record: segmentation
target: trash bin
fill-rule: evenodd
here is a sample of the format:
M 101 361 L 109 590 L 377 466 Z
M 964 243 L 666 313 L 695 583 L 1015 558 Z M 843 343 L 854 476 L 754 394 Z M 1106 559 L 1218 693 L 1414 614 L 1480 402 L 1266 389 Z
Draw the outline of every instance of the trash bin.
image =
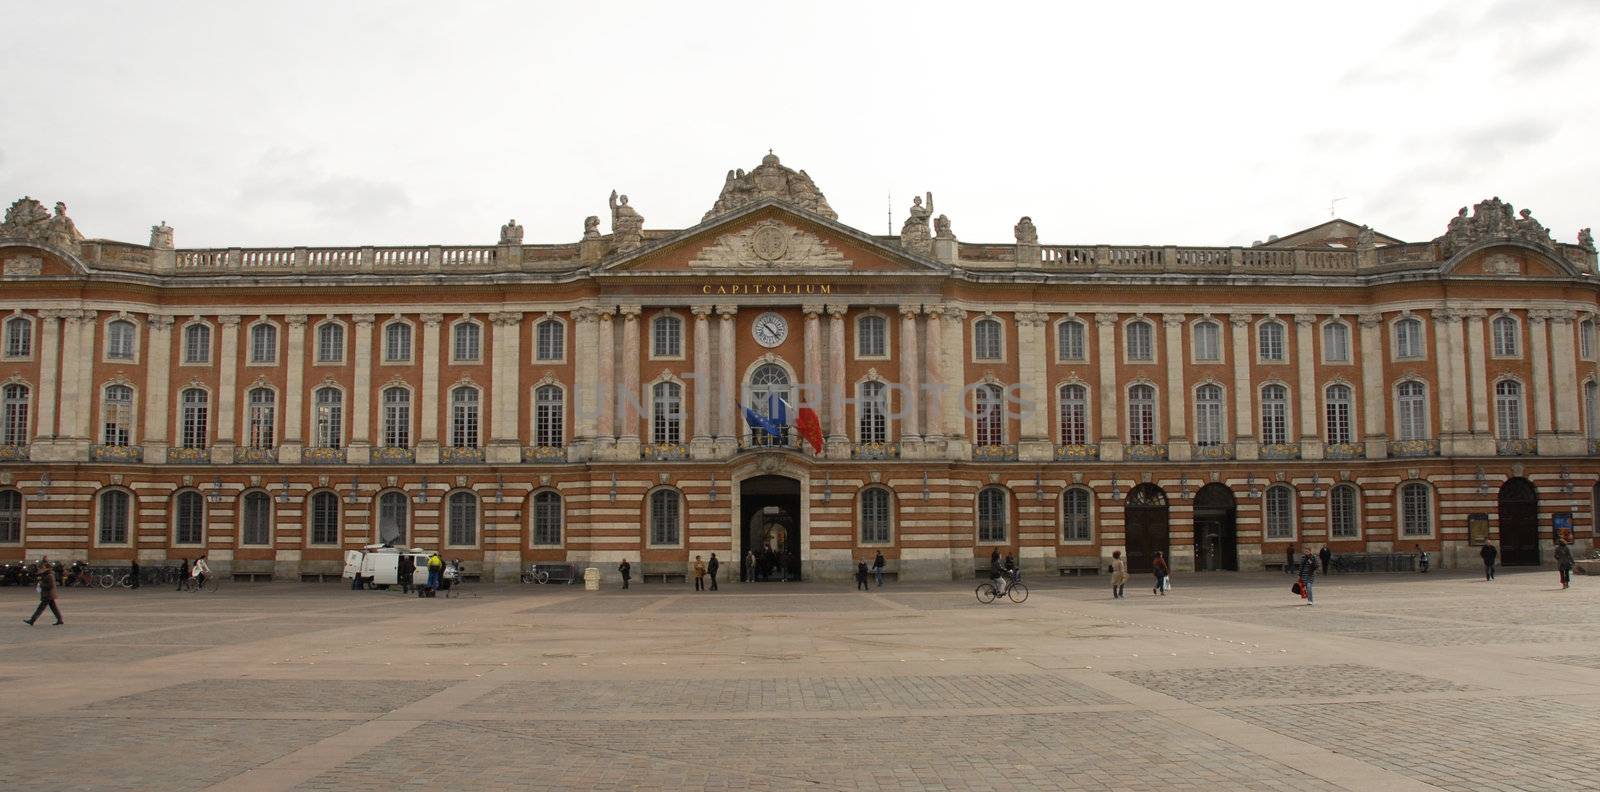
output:
M 598 568 L 590 567 L 585 569 L 584 574 L 584 585 L 586 591 L 598 591 L 600 588 L 600 572 Z

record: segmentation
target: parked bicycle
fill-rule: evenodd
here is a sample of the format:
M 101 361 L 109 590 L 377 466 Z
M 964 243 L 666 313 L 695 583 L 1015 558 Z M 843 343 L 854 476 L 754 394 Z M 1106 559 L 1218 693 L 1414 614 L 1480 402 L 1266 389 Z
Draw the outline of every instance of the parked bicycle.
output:
M 525 570 L 521 573 L 520 579 L 523 584 L 530 583 L 545 584 L 549 582 L 550 578 L 549 572 L 537 564 L 529 564 Z

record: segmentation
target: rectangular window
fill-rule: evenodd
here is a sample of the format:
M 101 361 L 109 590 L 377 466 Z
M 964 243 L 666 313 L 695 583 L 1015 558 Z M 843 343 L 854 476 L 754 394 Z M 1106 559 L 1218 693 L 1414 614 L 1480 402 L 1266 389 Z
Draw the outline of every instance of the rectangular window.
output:
M 454 327 L 454 338 L 453 349 L 455 361 L 474 362 L 480 360 L 480 342 L 481 332 L 478 324 L 471 322 L 463 322 Z
M 5 328 L 5 355 L 9 357 L 24 358 L 31 356 L 31 336 L 32 324 L 30 320 L 22 317 L 15 317 L 6 321 Z
M 1324 326 L 1323 332 L 1324 350 L 1324 357 L 1327 362 L 1334 363 L 1344 363 L 1350 361 L 1350 337 L 1348 325 L 1340 323 L 1332 323 Z
M 887 491 L 880 488 L 873 488 L 863 492 L 861 504 L 861 543 L 866 544 L 883 544 L 890 542 L 890 497 Z
M 1287 486 L 1277 486 L 1268 489 L 1266 495 L 1266 507 L 1267 539 L 1292 539 L 1294 535 L 1292 493 Z
M 390 363 L 401 362 L 408 362 L 411 358 L 411 330 L 410 326 L 402 322 L 397 321 L 386 326 L 385 335 L 385 361 Z
M 536 358 L 540 361 L 558 361 L 564 359 L 564 326 L 555 320 L 546 320 L 538 324 L 536 328 Z
M 887 441 L 887 407 L 884 383 L 869 381 L 862 383 L 858 407 L 859 413 L 859 443 L 882 443 Z
M 1089 541 L 1091 537 L 1089 491 L 1081 489 L 1072 489 L 1065 492 L 1063 511 L 1063 541 Z
M 320 492 L 312 499 L 312 530 L 311 543 L 318 545 L 332 545 L 338 543 L 339 531 L 338 517 L 339 505 L 337 496 L 329 492 Z
M 1407 484 L 1402 489 L 1402 532 L 1404 536 L 1413 537 L 1427 536 L 1431 534 L 1431 514 L 1429 490 L 1424 484 Z
M 17 544 L 21 542 L 22 516 L 22 500 L 20 492 L 13 490 L 0 490 L 0 544 Z
M 1333 538 L 1346 539 L 1358 538 L 1359 533 L 1356 515 L 1356 492 L 1353 486 L 1337 486 L 1332 490 L 1329 505 L 1331 534 Z
M 1059 325 L 1058 338 L 1058 349 L 1059 359 L 1063 361 L 1082 361 L 1086 359 L 1085 324 L 1075 321 L 1067 321 Z
M 100 544 L 125 544 L 128 540 L 130 497 L 123 491 L 109 491 L 100 498 L 100 515 L 98 536 Z
M 245 496 L 243 504 L 241 543 L 245 545 L 268 546 L 271 542 L 271 502 L 268 496 L 260 492 L 253 492 Z
M 682 323 L 678 318 L 669 316 L 658 317 L 652 324 L 653 330 L 652 358 L 676 358 L 682 356 Z
M 175 533 L 174 540 L 176 544 L 197 545 L 202 543 L 204 520 L 204 504 L 202 496 L 198 492 L 189 491 L 179 495 L 176 502 Z

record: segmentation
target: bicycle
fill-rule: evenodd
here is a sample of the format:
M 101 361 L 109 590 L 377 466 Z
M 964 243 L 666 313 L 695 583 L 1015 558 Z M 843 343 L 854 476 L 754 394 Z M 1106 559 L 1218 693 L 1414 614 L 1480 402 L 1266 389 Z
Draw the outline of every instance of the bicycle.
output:
M 1016 581 L 1014 575 L 1013 580 L 1007 588 L 1003 595 L 996 590 L 992 582 L 985 582 L 978 585 L 975 591 L 975 595 L 980 603 L 988 604 L 1003 596 L 1009 598 L 1012 602 L 1020 604 L 1026 601 L 1029 593 L 1027 587 L 1020 582 Z
M 542 585 L 548 583 L 550 579 L 550 575 L 548 571 L 540 568 L 538 564 L 530 564 L 522 573 L 520 577 L 520 581 L 525 584 L 530 582 Z
M 197 593 L 203 590 L 214 593 L 220 589 L 220 582 L 212 575 L 207 575 L 203 582 L 198 582 L 194 576 L 187 577 L 182 584 L 182 590 L 186 592 Z

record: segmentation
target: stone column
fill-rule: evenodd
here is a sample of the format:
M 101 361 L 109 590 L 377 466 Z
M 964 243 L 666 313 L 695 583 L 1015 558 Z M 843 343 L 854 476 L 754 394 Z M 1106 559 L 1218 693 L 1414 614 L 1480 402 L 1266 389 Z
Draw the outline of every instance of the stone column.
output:
M 491 392 L 492 416 L 490 428 L 490 441 L 485 453 L 487 461 L 494 463 L 519 463 L 521 459 L 520 408 L 520 376 L 522 369 L 520 347 L 523 313 L 502 311 L 489 314 L 493 329 L 491 355 L 492 373 Z
M 1451 391 L 1454 395 L 1450 402 L 1453 425 L 1457 434 L 1456 455 L 1480 456 L 1492 456 L 1495 452 L 1493 438 L 1489 436 L 1475 437 L 1470 434 L 1471 428 L 1469 407 L 1472 400 L 1468 386 L 1469 366 L 1466 362 L 1467 344 L 1464 333 L 1462 314 L 1458 311 L 1446 309 L 1436 312 L 1446 338 L 1446 348 L 1442 353 L 1451 357 Z
M 1032 311 L 1019 311 L 1013 315 L 1017 328 L 1017 354 L 1019 378 L 1022 388 L 1021 399 L 1025 401 L 1020 423 L 1019 460 L 1050 461 L 1054 456 L 1054 446 L 1049 428 L 1050 392 L 1045 370 L 1047 352 L 1042 331 L 1048 318 L 1045 314 Z
M 1446 309 L 1433 311 L 1431 320 L 1434 342 L 1433 356 L 1437 379 L 1437 403 L 1439 415 L 1439 434 L 1441 453 L 1446 456 L 1454 454 L 1454 443 L 1459 439 L 1457 435 L 1465 425 L 1456 421 L 1456 408 L 1460 399 L 1465 397 L 1463 390 L 1456 387 L 1456 371 L 1462 368 L 1462 361 L 1458 361 L 1451 349 L 1448 326 L 1460 319 Z M 1389 332 L 1394 332 L 1391 324 Z
M 573 417 L 573 444 L 568 458 L 572 461 L 586 461 L 594 455 L 596 445 L 597 421 L 604 398 L 598 382 L 598 370 L 610 356 L 602 353 L 597 340 L 598 314 L 592 307 L 578 307 L 570 313 L 575 328 L 572 361 L 574 366 L 575 386 L 570 399 L 570 410 Z
M 615 325 L 615 306 L 607 305 L 599 309 L 596 328 L 598 350 L 596 368 L 596 384 L 598 404 L 596 439 L 596 456 L 609 456 L 615 448 L 616 428 L 616 409 L 618 400 Z
M 623 349 L 621 379 L 617 411 L 618 431 L 616 458 L 626 460 L 639 459 L 640 444 L 641 405 L 645 403 L 641 390 L 641 370 L 640 319 L 642 305 L 625 305 L 618 308 L 624 319 L 622 345 Z
M 1187 461 L 1191 455 L 1191 444 L 1186 423 L 1189 392 L 1184 374 L 1185 353 L 1182 330 L 1186 316 L 1180 313 L 1163 315 L 1165 350 L 1168 433 L 1167 442 L 1169 459 L 1176 461 Z
M 440 366 L 442 313 L 421 314 L 423 326 L 421 350 L 422 372 L 422 394 L 418 407 L 420 414 L 419 433 L 415 455 L 417 463 L 437 464 L 440 458 Z
M 146 370 L 146 381 L 142 404 L 144 412 L 143 459 L 148 464 L 161 464 L 165 462 L 170 443 L 168 433 L 170 364 L 173 318 L 168 316 L 150 316 L 147 320 L 147 331 L 145 352 Z
M 1295 315 L 1295 326 L 1298 378 L 1301 455 L 1303 459 L 1320 459 L 1324 457 L 1326 439 L 1319 430 L 1321 412 L 1318 408 L 1320 393 L 1316 377 L 1315 360 L 1311 329 L 1315 321 L 1315 316 L 1307 314 Z
M 1543 436 L 1553 431 L 1553 416 L 1551 406 L 1551 375 L 1547 323 L 1548 311 L 1529 311 L 1528 322 L 1528 341 L 1527 350 L 1531 358 L 1533 379 L 1529 386 L 1528 401 L 1531 406 L 1533 436 L 1537 438 L 1542 446 L 1548 441 Z
M 98 440 L 91 424 L 97 393 L 96 384 L 93 380 L 93 362 L 100 356 L 96 336 L 99 314 L 91 310 L 75 312 L 73 318 L 79 326 L 78 352 L 73 357 L 63 357 L 63 364 L 70 362 L 76 364 L 78 389 L 75 400 L 63 400 L 59 422 L 69 440 L 72 459 L 88 459 L 89 444 Z
M 372 314 L 354 314 L 352 318 L 355 326 L 353 382 L 349 415 L 350 427 L 350 442 L 347 451 L 347 461 L 351 464 L 366 464 L 370 461 L 372 429 L 372 399 L 373 327 L 376 317 Z
M 825 381 L 823 365 L 820 317 L 824 310 L 824 306 L 820 304 L 806 304 L 802 306 L 803 322 L 804 368 L 802 375 L 802 383 L 805 387 L 800 391 L 798 403 L 816 409 L 820 418 L 825 413 L 824 403 Z
M 58 364 L 59 374 L 59 396 L 55 399 L 59 407 L 59 412 L 48 458 L 53 461 L 65 461 L 75 459 L 73 433 L 74 415 L 83 386 L 80 381 L 81 368 L 79 364 L 86 356 L 82 342 L 82 324 L 79 318 L 81 311 L 73 309 L 56 312 L 61 321 L 61 350 Z
M 1385 458 L 1387 454 L 1387 406 L 1388 384 L 1385 379 L 1383 338 L 1382 337 L 1382 314 L 1364 314 L 1359 316 L 1360 349 L 1362 373 L 1366 448 L 1368 458 Z
M 713 429 L 710 417 L 712 413 L 711 359 L 709 317 L 713 309 L 710 305 L 692 305 L 693 327 L 693 401 L 691 455 L 698 459 L 714 456 Z M 808 351 L 812 345 L 808 341 Z
M 918 316 L 921 311 L 921 305 L 902 305 L 898 308 L 901 317 L 899 339 L 898 361 L 899 381 L 904 390 L 900 407 L 900 440 L 903 453 L 912 458 L 920 458 L 922 428 L 920 420 L 921 388 L 921 371 L 920 346 L 918 336 Z
M 1095 363 L 1099 372 L 1099 398 L 1096 407 L 1099 412 L 1099 436 L 1098 440 L 1101 461 L 1120 461 L 1123 457 L 1122 443 L 1120 439 L 1120 416 L 1119 411 L 1120 397 L 1118 392 L 1116 328 L 1119 316 L 1115 313 L 1100 313 L 1096 315 L 1097 334 L 1097 359 Z
M 830 458 L 848 458 L 850 436 L 845 419 L 846 378 L 845 331 L 845 317 L 849 306 L 835 304 L 826 306 L 826 312 L 830 317 L 827 395 L 829 420 L 826 453 Z
M 968 458 L 971 443 L 966 431 L 964 403 L 966 394 L 965 342 L 964 337 L 966 311 L 955 307 L 945 307 L 940 313 L 939 330 L 942 336 L 939 364 L 945 391 L 941 406 L 946 448 L 946 459 L 959 460 Z
M 278 453 L 280 463 L 295 464 L 300 462 L 303 445 L 302 426 L 302 412 L 305 399 L 304 377 L 305 353 L 305 333 L 307 315 L 287 315 L 284 320 L 287 326 L 286 381 L 284 391 L 280 396 L 281 423 L 278 429 Z
M 1581 455 L 1587 453 L 1587 447 L 1581 433 L 1579 402 L 1579 390 L 1576 365 L 1574 314 L 1572 310 L 1554 310 L 1549 317 L 1553 364 L 1551 372 L 1555 399 L 1555 427 L 1567 455 Z
M 1254 316 L 1244 313 L 1229 315 L 1233 377 L 1233 403 L 1235 415 L 1235 458 L 1242 460 L 1258 460 L 1260 442 L 1253 419 L 1253 408 L 1256 392 L 1253 384 L 1249 338 L 1249 328 Z
M 1480 309 L 1463 311 L 1469 363 L 1469 383 L 1471 418 L 1471 432 L 1475 435 L 1494 435 L 1494 430 L 1490 418 L 1489 386 L 1487 382 L 1486 355 L 1484 332 L 1486 311 Z
M 718 317 L 718 372 L 716 394 L 719 402 L 715 411 L 719 417 L 716 454 L 723 457 L 730 457 L 736 452 L 741 431 L 738 412 L 741 395 L 737 378 L 736 305 L 716 305 L 715 310 Z
M 56 410 L 60 384 L 63 378 L 60 368 L 61 320 L 63 312 L 54 310 L 38 311 L 39 336 L 37 343 L 39 361 L 39 375 L 35 429 L 35 444 L 43 447 L 52 443 L 56 435 Z M 41 449 L 33 452 L 36 459 L 40 457 Z
M 235 418 L 237 398 L 237 377 L 239 350 L 239 331 L 240 317 L 236 315 L 224 315 L 218 321 L 222 328 L 218 367 L 218 386 L 215 401 L 215 439 L 211 451 L 212 464 L 232 464 L 236 442 Z
M 948 391 L 944 373 L 943 346 L 942 342 L 943 330 L 940 324 L 940 311 L 934 306 L 924 306 L 924 312 L 926 329 L 923 374 L 923 395 L 925 442 L 925 455 L 931 458 L 943 456 L 945 443 L 945 429 L 943 417 L 944 401 L 953 397 Z

